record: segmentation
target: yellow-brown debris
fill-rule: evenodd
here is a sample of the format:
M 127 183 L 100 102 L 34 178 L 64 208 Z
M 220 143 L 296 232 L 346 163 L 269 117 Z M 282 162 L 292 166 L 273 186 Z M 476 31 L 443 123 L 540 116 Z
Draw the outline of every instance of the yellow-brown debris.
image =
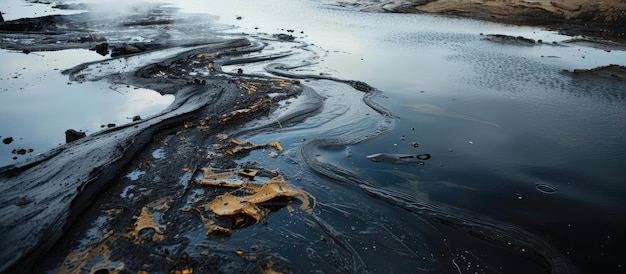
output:
M 209 205 L 210 209 L 216 214 L 222 216 L 231 216 L 239 214 L 243 214 L 255 219 L 257 223 L 266 216 L 269 210 L 260 207 L 259 204 L 266 202 L 279 197 L 292 197 L 297 199 L 302 203 L 301 210 L 308 213 L 312 213 L 311 199 L 315 205 L 315 198 L 307 192 L 296 188 L 291 185 L 286 183 L 281 176 L 273 177 L 269 182 L 262 185 L 248 184 L 244 186 L 254 194 L 246 196 L 237 196 L 227 193 L 217 197 Z
M 168 210 L 169 206 L 166 202 L 170 197 L 166 197 L 155 201 L 143 207 L 140 214 L 128 232 L 123 235 L 126 237 L 132 239 L 134 239 L 135 243 L 140 244 L 146 241 L 139 234 L 141 230 L 146 229 L 153 229 L 155 232 L 151 239 L 153 241 L 162 241 L 164 238 L 164 233 L 165 227 L 158 224 L 154 217 L 154 211 L 160 211 L 164 212 Z
M 204 186 L 210 186 L 233 187 L 242 187 L 248 182 L 240 179 L 240 178 L 234 170 L 218 173 L 212 173 L 212 168 L 201 168 L 204 172 L 203 178 L 193 181 L 197 184 Z
M 222 119 L 221 124 L 225 124 L 233 120 L 239 119 L 243 117 L 247 114 L 261 109 L 268 106 L 271 102 L 271 98 L 261 98 L 255 103 L 247 108 L 236 110 L 231 113 L 229 117 L 226 117 Z
M 253 144 L 246 140 L 245 142 L 241 142 L 235 139 L 231 139 L 231 143 L 238 146 L 236 148 L 227 150 L 226 151 L 227 154 L 232 155 L 242 152 L 259 149 L 263 149 L 268 147 L 272 147 L 278 151 L 280 152 L 284 149 L 283 148 L 278 142 L 274 141 L 270 142 L 266 144 L 259 145 Z
M 274 84 L 270 87 L 273 89 L 281 89 L 288 86 L 292 85 L 292 82 L 287 81 L 283 79 L 274 78 L 269 80 Z
M 204 186 L 213 186 L 234 188 L 235 192 L 227 192 L 206 203 L 194 206 L 192 205 L 182 211 L 197 212 L 208 231 L 208 234 L 229 234 L 230 230 L 226 228 L 219 226 L 213 221 L 204 216 L 203 209 L 212 211 L 215 215 L 222 216 L 231 217 L 233 222 L 233 227 L 239 227 L 249 225 L 251 220 L 257 223 L 265 218 L 271 211 L 263 205 L 277 198 L 291 198 L 299 200 L 301 205 L 300 209 L 305 212 L 311 214 L 316 202 L 314 197 L 307 192 L 299 189 L 287 183 L 282 176 L 279 175 L 267 180 L 265 183 L 255 183 L 255 179 L 260 170 L 254 169 L 241 169 L 225 170 L 209 168 L 200 168 L 204 173 L 201 178 L 194 180 L 194 183 Z M 293 209 L 289 204 L 287 206 L 291 214 L 293 214 Z M 260 181 L 264 181 L 264 179 L 256 179 Z M 278 174 L 278 171 L 272 173 Z
M 240 170 L 239 170 L 238 174 L 241 175 L 251 178 L 253 178 L 258 174 L 259 170 L 257 169 L 242 169 Z
M 111 262 L 111 251 L 108 246 L 108 244 L 114 241 L 116 237 L 112 235 L 112 231 L 110 231 L 103 240 L 95 244 L 89 245 L 84 249 L 79 251 L 75 251 L 68 254 L 60 267 L 56 271 L 56 273 L 70 274 L 93 273 L 100 270 L 106 269 L 108 273 L 116 274 L 121 272 L 124 267 L 124 262 Z
M 266 266 L 262 269 L 262 273 L 265 274 L 285 274 L 289 272 L 280 272 L 273 269 L 274 264 L 271 260 L 264 265 Z
M 238 87 L 241 89 L 246 90 L 248 95 L 253 94 L 251 93 L 257 92 L 258 87 L 253 84 L 253 83 L 250 83 L 246 84 L 242 84 Z
M 170 274 L 192 274 L 193 272 L 193 270 L 187 266 L 185 266 L 184 269 L 180 270 L 175 269 L 170 271 Z
M 208 59 L 215 58 L 219 56 L 219 53 L 213 53 L 209 54 L 203 53 L 205 54 L 197 54 L 196 57 L 198 59 Z

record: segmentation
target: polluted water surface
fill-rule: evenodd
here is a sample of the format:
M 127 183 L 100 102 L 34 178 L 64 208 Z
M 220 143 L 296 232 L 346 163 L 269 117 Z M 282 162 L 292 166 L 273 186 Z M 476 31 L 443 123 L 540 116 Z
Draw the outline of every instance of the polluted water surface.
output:
M 62 240 L 51 249 L 64 254 L 47 256 L 36 266 L 45 270 L 70 271 L 195 272 L 388 272 L 571 273 L 595 270 L 618 273 L 624 264 L 621 254 L 624 204 L 623 165 L 626 160 L 622 133 L 626 132 L 623 79 L 579 76 L 572 71 L 614 64 L 626 65 L 625 52 L 616 48 L 610 51 L 568 42 L 571 37 L 540 29 L 421 14 L 370 13 L 343 7 L 332 1 L 274 1 L 268 4 L 243 1 L 215 4 L 180 1 L 150 14 L 167 14 L 173 6 L 181 9 L 171 17 L 179 19 L 201 13 L 221 16 L 216 22 L 240 27 L 219 34 L 237 41 L 203 48 L 168 46 L 145 54 L 106 61 L 93 52 L 78 50 L 91 56 L 58 80 L 63 87 L 98 86 L 116 96 L 137 89 L 155 90 L 156 82 L 169 84 L 189 93 L 179 93 L 166 105 L 181 106 L 160 120 L 134 121 L 148 136 L 124 127 L 114 131 L 105 128 L 108 140 L 126 140 L 110 146 L 96 135 L 87 140 L 117 153 L 136 151 L 132 156 L 111 154 L 111 163 L 122 163 L 113 171 L 100 162 L 74 170 L 96 170 L 71 180 L 90 182 L 66 187 L 91 191 L 92 185 L 110 183 L 95 202 L 74 219 L 70 234 L 52 235 Z M 189 26 L 190 21 L 163 21 L 133 33 L 139 40 L 164 30 L 180 39 L 178 26 Z M 93 133 L 99 126 L 146 114 L 130 111 L 114 119 L 107 116 L 86 126 L 61 126 L 60 133 L 69 127 Z M 17 214 L 39 201 L 35 193 L 3 199 Z M 520 36 L 537 41 L 532 46 L 497 42 L 489 34 Z M 224 96 L 210 104 L 195 103 L 215 93 Z M 133 42 L 125 36 L 109 36 L 111 43 Z M 19 75 L 8 72 L 2 75 L 13 83 L 19 84 Z M 99 169 L 105 172 L 100 181 L 88 181 Z M 30 59 L 39 56 L 22 52 L 5 52 Z M 20 136 L 14 134 L 11 145 L 36 148 L 18 143 Z M 127 75 L 142 75 L 150 80 L 138 80 Z M 280 16 L 266 15 L 280 8 Z M 213 104 L 225 110 L 210 109 Z

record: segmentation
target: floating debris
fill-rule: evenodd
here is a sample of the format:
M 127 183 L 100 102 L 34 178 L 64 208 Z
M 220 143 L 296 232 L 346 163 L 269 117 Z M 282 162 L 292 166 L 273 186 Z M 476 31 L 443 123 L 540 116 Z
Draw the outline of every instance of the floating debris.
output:
M 210 203 L 210 209 L 216 214 L 222 216 L 231 216 L 239 214 L 243 214 L 253 218 L 257 222 L 261 221 L 269 212 L 269 209 L 263 207 L 261 204 L 278 197 L 289 197 L 298 199 L 302 204 L 300 208 L 303 212 L 312 213 L 312 208 L 310 200 L 313 199 L 313 205 L 316 201 L 309 193 L 294 187 L 284 182 L 283 176 L 278 176 L 273 178 L 268 182 L 262 185 L 249 184 L 245 185 L 246 191 L 254 192 L 254 194 L 245 196 L 238 196 L 228 193 L 219 196 Z
M 245 225 L 246 221 L 240 215 L 246 216 L 252 219 L 256 223 L 262 220 L 271 211 L 263 204 L 281 198 L 290 198 L 299 200 L 301 204 L 300 209 L 307 213 L 311 214 L 316 202 L 315 198 L 310 194 L 287 183 L 281 175 L 276 175 L 263 184 L 252 182 L 261 170 L 255 169 L 240 169 L 214 173 L 215 170 L 211 168 L 201 168 L 204 173 L 202 177 L 193 182 L 203 186 L 214 186 L 235 188 L 237 193 L 242 195 L 236 195 L 229 192 L 220 195 L 204 206 L 211 210 L 215 214 L 221 216 L 229 216 L 234 217 L 235 223 L 239 226 Z M 228 231 L 227 229 L 216 227 L 215 223 L 203 220 L 209 230 L 209 234 Z
M 260 145 L 253 144 L 246 140 L 245 142 L 241 142 L 235 139 L 231 139 L 231 144 L 238 146 L 234 149 L 232 149 L 226 150 L 226 154 L 233 155 L 238 153 L 250 151 L 250 150 L 263 149 L 268 147 L 272 147 L 276 149 L 277 151 L 281 152 L 283 149 L 281 145 L 277 142 L 275 141 Z
M 399 164 L 418 164 L 422 162 L 431 158 L 431 154 L 403 154 L 381 153 L 373 154 L 366 157 L 373 162 L 385 162 Z

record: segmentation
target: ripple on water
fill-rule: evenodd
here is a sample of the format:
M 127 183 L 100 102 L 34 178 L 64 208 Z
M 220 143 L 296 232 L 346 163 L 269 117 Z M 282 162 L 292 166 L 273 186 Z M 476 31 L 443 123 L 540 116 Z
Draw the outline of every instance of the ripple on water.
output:
M 544 183 L 535 183 L 534 185 L 536 190 L 542 193 L 551 195 L 557 193 L 557 189 L 554 187 L 548 184 Z

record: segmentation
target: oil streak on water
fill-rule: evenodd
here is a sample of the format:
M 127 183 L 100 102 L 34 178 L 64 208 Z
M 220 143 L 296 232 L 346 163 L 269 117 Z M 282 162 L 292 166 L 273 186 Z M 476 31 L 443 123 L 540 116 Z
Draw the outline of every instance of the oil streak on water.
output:
M 626 187 L 623 180 L 626 176 L 622 167 L 626 164 L 626 150 L 623 137 L 626 132 L 626 88 L 620 80 L 577 78 L 562 71 L 614 64 L 626 65 L 626 53 L 618 50 L 606 51 L 567 43 L 568 37 L 534 28 L 511 26 L 435 16 L 361 13 L 305 1 L 306 4 L 277 3 L 284 11 L 282 16 L 267 18 L 257 11 L 273 9 L 273 5 L 241 6 L 234 0 L 231 5 L 220 7 L 225 21 L 240 25 L 246 31 L 292 28 L 305 34 L 300 38 L 325 50 L 318 68 L 320 72 L 341 78 L 362 80 L 383 91 L 384 97 L 377 100 L 399 117 L 393 130 L 371 141 L 346 147 L 350 154 L 341 149 L 323 152 L 324 160 L 398 190 L 428 200 L 519 225 L 551 243 L 577 267 L 584 269 L 617 271 L 625 265 L 619 251 L 625 240 L 620 231 L 624 229 Z M 369 162 L 367 156 L 377 153 L 408 154 L 430 153 L 432 157 L 423 167 Z M 492 43 L 483 39 L 481 33 L 494 33 L 540 39 L 544 42 L 531 47 Z M 457 269 L 460 256 L 471 261 L 491 252 L 476 245 L 474 252 L 452 250 L 453 264 Z M 464 236 L 452 232 L 445 243 L 462 244 Z M 294 5 L 305 6 L 309 16 L 302 18 Z M 499 269 L 506 272 L 524 272 L 508 268 L 505 263 Z M 419 148 L 409 146 L 410 142 L 419 142 Z M 236 21 L 234 14 L 242 16 L 244 20 Z
M 183 12 L 209 13 L 221 16 L 220 22 L 241 26 L 234 32 L 277 32 L 282 29 L 294 29 L 297 37 L 319 51 L 319 63 L 300 72 L 364 81 L 383 92 L 374 99 L 394 114 L 393 128 L 373 139 L 316 149 L 317 155 L 297 155 L 304 139 L 346 135 L 377 127 L 376 112 L 364 106 L 357 92 L 339 83 L 312 79 L 307 84 L 324 96 L 325 112 L 280 134 L 261 134 L 248 137 L 256 144 L 278 139 L 286 148 L 287 157 L 274 159 L 252 153 L 249 159 L 273 163 L 295 178 L 304 178 L 302 187 L 318 198 L 320 217 L 293 223 L 285 232 L 292 232 L 309 222 L 329 234 L 335 235 L 339 245 L 356 254 L 353 262 L 357 270 L 386 271 L 392 264 L 396 271 L 416 271 L 413 264 L 401 265 L 406 258 L 423 267 L 417 271 L 487 272 L 527 273 L 545 270 L 539 259 L 527 253 L 560 254 L 575 268 L 613 272 L 623 271 L 625 262 L 620 249 L 626 242 L 622 232 L 626 226 L 625 177 L 626 89 L 621 80 L 578 78 L 562 71 L 613 64 L 626 65 L 626 53 L 619 50 L 607 51 L 565 43 L 568 37 L 534 28 L 502 25 L 454 18 L 420 15 L 366 13 L 338 8 L 327 1 L 283 1 L 264 3 L 246 1 L 206 4 L 190 1 L 176 2 Z M 63 142 L 55 134 L 71 127 L 92 131 L 104 123 L 117 122 L 141 113 L 136 104 L 122 103 L 114 117 L 110 108 L 120 101 L 104 102 L 103 114 L 83 115 L 84 119 L 76 124 L 62 124 L 52 129 L 45 128 L 67 118 L 50 117 L 38 111 L 44 108 L 76 109 L 94 98 L 92 93 L 74 107 L 56 104 L 37 106 L 32 98 L 50 96 L 46 91 L 63 90 L 77 96 L 88 84 L 67 84 L 66 78 L 34 72 L 27 77 L 46 77 L 46 88 L 36 86 L 37 78 L 21 82 L 31 67 L 16 65 L 2 72 L 1 130 L 10 129 L 16 140 L 13 146 L 31 146 L 41 151 Z M 367 185 L 356 186 L 318 177 L 301 165 L 302 157 L 315 157 L 317 161 L 359 176 Z M 531 47 L 499 44 L 484 40 L 480 33 L 495 33 L 539 39 L 545 42 Z M 372 162 L 367 155 L 431 155 L 421 165 L 408 165 L 387 161 Z M 103 98 L 120 95 L 115 90 L 97 83 L 88 83 L 90 91 L 99 91 Z M 39 56 L 1 51 L 2 57 L 33 63 Z M 38 90 L 24 103 L 6 99 L 18 90 Z M 159 110 L 172 101 L 145 93 L 130 101 L 152 98 Z M 315 269 L 305 258 L 290 258 L 295 265 Z M 17 134 L 14 130 L 22 125 L 33 125 L 32 131 Z M 251 65 L 244 69 L 263 73 L 263 65 Z M 314 259 L 319 251 L 310 246 L 306 257 Z M 17 114 L 8 112 L 14 104 L 22 107 Z M 95 60 L 96 55 L 90 55 L 77 63 Z M 153 154 L 155 159 L 168 158 L 157 151 Z M 130 173 L 129 179 L 138 178 L 141 173 Z M 531 237 L 515 243 L 516 236 Z M 547 249 L 528 250 L 528 245 Z M 86 52 L 73 50 L 72 57 Z M 277 10 L 282 11 L 276 16 L 266 16 Z M 53 74 L 57 64 L 45 72 Z M 25 140 L 43 135 L 42 140 Z M 275 48 L 277 54 L 288 49 Z

